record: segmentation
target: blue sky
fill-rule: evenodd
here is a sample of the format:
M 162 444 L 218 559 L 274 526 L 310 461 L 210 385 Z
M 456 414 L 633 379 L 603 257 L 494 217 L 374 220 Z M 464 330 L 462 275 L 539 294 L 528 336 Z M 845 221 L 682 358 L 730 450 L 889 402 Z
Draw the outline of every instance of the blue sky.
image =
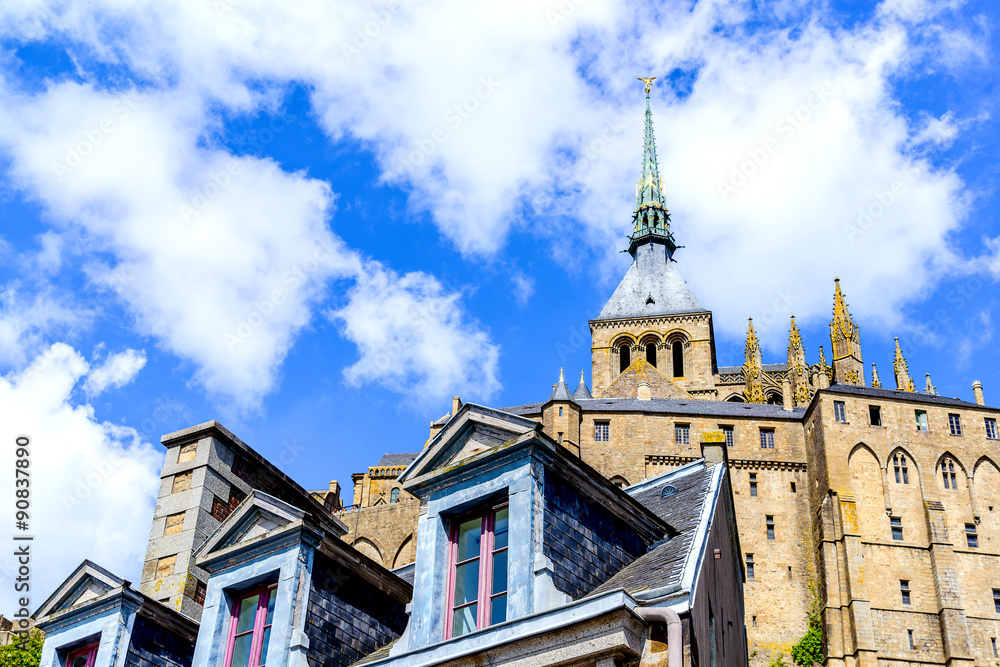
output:
M 827 341 L 834 277 L 838 275 L 860 329 L 865 363 L 877 363 L 884 386 L 892 386 L 893 336 L 899 336 L 919 388 L 928 372 L 942 394 L 971 400 L 971 382 L 980 379 L 990 403 L 1000 391 L 1000 363 L 993 337 L 1000 259 L 996 5 L 986 1 L 782 2 L 500 2 L 488 6 L 452 1 L 266 3 L 247 0 L 126 4 L 90 1 L 5 3 L 0 12 L 0 412 L 5 442 L 24 432 L 35 440 L 39 601 L 85 556 L 135 581 L 141 568 L 162 454 L 159 435 L 216 418 L 306 487 L 320 488 L 337 478 L 350 502 L 350 478 L 387 452 L 416 451 L 427 437 L 428 423 L 449 411 L 451 395 L 497 406 L 544 400 L 563 366 L 571 383 L 590 362 L 587 320 L 596 315 L 629 264 L 625 249 L 641 155 L 643 95 L 635 76 L 659 75 L 652 97 L 660 165 L 679 249 L 677 267 L 714 318 L 719 364 L 741 364 L 746 317 L 753 317 L 768 361 L 784 361 L 789 315 L 796 314 L 812 364 Z M 11 586 L 2 585 L 0 605 L 7 608 Z

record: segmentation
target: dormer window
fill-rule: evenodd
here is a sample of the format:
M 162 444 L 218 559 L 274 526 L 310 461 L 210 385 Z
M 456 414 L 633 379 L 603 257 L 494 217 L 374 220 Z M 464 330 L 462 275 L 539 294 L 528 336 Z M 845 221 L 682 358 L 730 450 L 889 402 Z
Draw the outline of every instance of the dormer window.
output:
M 449 615 L 446 631 L 446 640 L 505 621 L 507 608 L 508 506 L 493 508 L 486 513 L 454 520 L 451 533 L 451 561 L 449 591 Z
M 98 649 L 99 644 L 95 643 L 74 651 L 67 656 L 66 667 L 93 667 Z
M 275 607 L 277 584 L 257 589 L 236 599 L 233 605 L 225 664 L 226 667 L 263 667 L 265 663 Z

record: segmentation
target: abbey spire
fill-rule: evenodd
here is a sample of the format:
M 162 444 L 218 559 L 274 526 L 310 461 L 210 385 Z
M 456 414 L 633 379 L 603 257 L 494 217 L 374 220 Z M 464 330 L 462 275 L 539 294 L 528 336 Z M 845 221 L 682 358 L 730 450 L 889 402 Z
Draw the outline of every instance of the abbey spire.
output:
M 793 405 L 798 406 L 804 406 L 809 404 L 810 400 L 808 369 L 804 347 L 799 330 L 796 325 L 794 316 L 792 316 L 790 330 L 787 363 L 787 374 L 792 391 Z
M 677 249 L 669 227 L 669 214 L 667 210 L 657 160 L 650 99 L 651 86 L 656 77 L 639 78 L 645 83 L 646 98 L 644 143 L 640 179 L 636 186 L 636 209 L 633 215 L 633 233 L 630 239 L 629 251 L 634 257 L 638 247 L 649 242 L 658 241 L 665 245 L 669 256 Z
M 835 278 L 835 288 L 833 314 L 833 319 L 830 324 L 830 330 L 833 358 L 834 380 L 838 383 L 865 386 L 864 374 L 858 326 L 854 323 L 848 310 L 846 301 L 840 287 L 839 278 Z
M 897 390 L 915 392 L 915 387 L 912 379 L 909 374 L 907 362 L 903 356 L 897 336 L 895 339 L 895 352 L 894 367 Z
M 749 403 L 765 403 L 766 399 L 763 389 L 762 374 L 763 370 L 761 353 L 759 343 L 753 325 L 750 318 L 748 328 L 745 351 L 745 362 L 742 369 L 746 387 L 744 391 L 744 400 Z

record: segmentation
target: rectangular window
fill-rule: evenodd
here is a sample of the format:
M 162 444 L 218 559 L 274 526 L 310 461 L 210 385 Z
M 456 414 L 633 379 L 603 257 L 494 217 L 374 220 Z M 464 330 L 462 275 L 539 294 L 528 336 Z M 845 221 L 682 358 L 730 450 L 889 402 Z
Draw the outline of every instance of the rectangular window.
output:
M 753 554 L 746 554 L 746 563 L 747 579 L 754 579 L 754 561 Z
M 225 662 L 226 667 L 262 667 L 266 662 L 267 652 L 276 599 L 277 583 L 267 587 L 258 589 L 237 599 L 233 605 Z
M 995 658 L 1000 657 L 1000 653 L 998 653 L 997 641 L 995 637 L 991 638 L 991 646 L 993 654 Z
M 677 424 L 675 427 L 675 444 L 689 444 L 690 440 L 690 429 L 689 425 L 683 424 Z
M 908 629 L 907 631 L 908 635 L 909 647 L 911 650 L 915 650 L 915 645 L 914 641 L 913 630 L 912 629 Z
M 757 477 L 756 473 L 750 473 L 749 477 L 750 483 L 750 497 L 757 497 L 758 493 L 757 481 Z
M 985 425 L 986 437 L 989 439 L 998 439 L 998 435 L 997 424 L 996 419 L 990 418 L 985 418 Z
M 843 423 L 847 423 L 846 414 L 846 409 L 845 402 L 841 401 L 834 401 L 834 415 L 837 422 Z
M 451 537 L 451 573 L 449 599 L 451 612 L 447 620 L 446 639 L 461 636 L 480 628 L 505 621 L 507 609 L 508 541 L 508 506 L 502 506 L 480 515 L 453 522 Z
M 900 587 L 902 602 L 903 605 L 911 605 L 911 601 L 909 584 L 909 580 L 900 580 Z
M 559 407 L 558 410 L 558 414 L 560 417 L 563 416 L 563 407 Z
M 978 548 L 978 538 L 975 523 L 971 524 L 965 524 L 965 530 L 967 541 L 967 546 L 970 548 Z
M 921 431 L 929 431 L 926 411 L 922 410 L 915 410 L 916 430 Z
M 773 449 L 775 446 L 774 433 L 774 429 L 766 428 L 760 428 L 760 442 L 761 448 L 768 449 Z
M 752 627 L 757 627 L 757 618 L 755 614 L 753 617 L 752 615 Z
M 766 524 L 767 540 L 775 540 L 775 525 L 773 516 L 767 514 L 766 519 Z
M 595 422 L 595 441 L 604 442 L 609 441 L 610 427 L 609 422 Z
M 91 645 L 84 647 L 74 651 L 67 656 L 66 663 L 66 667 L 93 667 L 98 649 L 100 644 L 96 643 Z
M 873 426 L 882 426 L 881 415 L 880 406 L 874 405 L 870 405 L 869 408 L 870 424 Z
M 788 579 L 791 580 L 792 580 L 792 566 L 787 566 L 787 571 Z
M 901 518 L 890 518 L 891 530 L 891 535 L 893 540 L 899 541 L 903 540 L 903 531 L 901 523 Z
M 727 447 L 731 447 L 734 446 L 734 426 L 720 426 L 724 436 Z
M 792 494 L 796 493 L 796 484 L 793 480 L 791 483 L 790 481 L 790 490 Z
M 995 608 L 995 613 L 1000 613 L 1000 589 L 992 589 Z
M 908 468 L 905 455 L 897 453 L 893 455 L 893 465 L 896 483 L 908 484 Z
M 949 413 L 948 418 L 949 422 L 949 426 L 951 435 L 956 436 L 962 436 L 961 426 L 960 415 L 951 413 Z

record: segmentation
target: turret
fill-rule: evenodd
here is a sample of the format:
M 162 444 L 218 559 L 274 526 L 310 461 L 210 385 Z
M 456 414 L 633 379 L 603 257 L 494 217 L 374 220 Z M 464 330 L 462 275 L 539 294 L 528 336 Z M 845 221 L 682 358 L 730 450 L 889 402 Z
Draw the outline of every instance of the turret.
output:
M 833 312 L 834 316 L 830 326 L 833 359 L 834 381 L 838 383 L 865 386 L 864 374 L 858 326 L 853 321 L 848 310 L 847 305 L 839 284 L 839 278 L 836 277 Z

